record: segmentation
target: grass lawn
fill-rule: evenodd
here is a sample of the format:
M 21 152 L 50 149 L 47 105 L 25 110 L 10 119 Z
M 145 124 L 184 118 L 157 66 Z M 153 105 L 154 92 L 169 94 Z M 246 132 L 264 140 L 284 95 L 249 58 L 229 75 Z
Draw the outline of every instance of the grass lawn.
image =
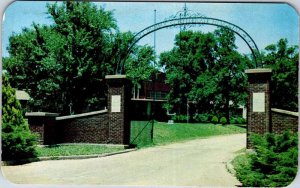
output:
M 166 123 L 158 122 L 154 123 L 153 144 L 151 140 L 151 134 L 152 124 L 147 121 L 133 121 L 131 124 L 131 143 L 135 145 L 140 148 L 142 147 L 149 146 L 165 144 L 200 138 L 219 135 L 241 133 L 245 133 L 246 129 L 241 126 L 230 125 L 224 126 L 220 125 L 208 124 L 177 123 L 170 125 Z M 120 146 L 107 146 L 103 145 L 83 144 L 65 144 L 61 145 L 55 145 L 37 148 L 37 157 L 54 157 L 59 156 L 82 155 L 101 154 L 114 152 L 124 150 L 124 147 Z
M 241 133 L 245 133 L 247 129 L 232 125 L 222 126 L 223 125 L 206 124 L 194 124 L 178 123 L 171 125 L 166 124 L 168 123 L 156 123 L 154 127 L 154 138 L 153 140 L 154 144 L 162 144 L 175 142 L 193 139 L 198 138 L 203 138 L 211 136 L 221 135 L 232 134 Z
M 154 124 L 153 139 L 153 143 L 151 143 L 151 122 L 146 126 L 146 122 L 142 122 L 139 126 L 139 122 L 132 122 L 131 138 L 137 137 L 137 130 L 140 134 L 136 140 L 135 138 L 134 144 L 140 147 L 155 145 L 159 145 L 188 140 L 199 138 L 203 138 L 213 136 L 231 134 L 242 133 L 246 133 L 246 128 L 242 126 L 230 125 L 226 125 L 226 126 L 210 124 L 184 123 L 177 123 L 170 125 L 166 123 L 161 122 L 157 122 Z M 141 132 L 142 128 L 144 130 Z
M 118 151 L 124 150 L 124 147 L 120 146 L 109 146 L 99 145 L 81 144 L 72 144 L 68 145 L 56 145 L 44 147 L 38 147 L 37 150 L 37 156 L 40 157 L 49 157 L 62 156 L 81 155 L 102 154 L 106 153 L 110 153 Z
M 137 147 L 141 147 L 145 146 L 152 145 L 151 134 L 152 127 L 152 123 L 149 121 L 131 121 L 131 129 L 130 142 L 132 145 L 136 145 Z

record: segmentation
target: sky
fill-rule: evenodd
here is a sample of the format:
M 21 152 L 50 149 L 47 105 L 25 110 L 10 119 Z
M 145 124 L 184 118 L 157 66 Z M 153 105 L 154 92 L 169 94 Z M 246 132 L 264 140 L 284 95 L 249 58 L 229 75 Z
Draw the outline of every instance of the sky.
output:
M 232 23 L 244 29 L 255 41 L 259 49 L 262 50 L 269 44 L 276 44 L 282 38 L 286 38 L 290 45 L 299 45 L 299 18 L 295 9 L 288 4 L 280 3 L 191 3 L 187 3 L 187 8 L 190 12 L 199 13 L 207 17 L 221 19 Z M 120 31 L 131 31 L 136 33 L 154 23 L 154 10 L 156 10 L 156 23 L 163 21 L 183 9 L 185 3 L 141 2 L 136 2 L 132 3 L 128 2 L 100 2 L 94 4 L 104 7 L 106 10 L 113 11 L 114 18 L 116 19 Z M 3 30 L 2 41 L 3 57 L 9 56 L 7 50 L 9 37 L 14 33 L 20 33 L 24 27 L 32 27 L 33 22 L 46 25 L 53 24 L 53 22 L 47 13 L 46 6 L 47 2 L 16 1 L 6 9 L 3 19 L 2 32 Z M 164 51 L 168 51 L 174 47 L 174 36 L 179 33 L 179 28 L 173 28 L 171 29 L 163 29 L 156 32 L 156 53 L 158 54 Z M 250 50 L 242 39 L 237 36 L 236 44 L 240 52 L 246 54 L 251 54 Z M 154 34 L 151 34 L 140 40 L 138 44 L 153 46 L 154 42 Z M 216 27 L 203 25 L 192 29 L 204 32 L 210 32 L 216 29 Z

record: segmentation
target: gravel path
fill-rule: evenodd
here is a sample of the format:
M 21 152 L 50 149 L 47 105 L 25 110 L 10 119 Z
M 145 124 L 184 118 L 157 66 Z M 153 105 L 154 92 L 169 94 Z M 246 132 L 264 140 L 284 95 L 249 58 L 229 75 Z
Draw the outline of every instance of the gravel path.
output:
M 226 162 L 236 156 L 234 152 L 245 147 L 246 143 L 246 134 L 236 134 L 234 135 L 210 137 L 212 138 L 194 140 L 185 142 L 143 149 L 136 151 L 107 157 L 76 160 L 59 160 L 35 162 L 23 165 L 13 166 L 5 166 L 1 167 L 3 176 L 14 183 L 23 184 L 76 184 L 74 185 L 85 184 L 116 185 L 141 185 L 198 186 L 236 186 L 240 184 L 235 177 L 230 174 L 226 169 Z

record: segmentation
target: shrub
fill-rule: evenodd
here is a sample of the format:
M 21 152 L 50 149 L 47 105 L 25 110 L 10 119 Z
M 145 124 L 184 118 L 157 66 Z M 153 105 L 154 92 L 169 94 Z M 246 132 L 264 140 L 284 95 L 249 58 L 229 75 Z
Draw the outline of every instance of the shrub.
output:
M 176 116 L 172 116 L 172 120 L 174 120 L 176 122 L 187 122 L 187 118 L 188 120 L 187 115 L 174 115 Z
M 231 125 L 232 124 L 236 124 L 237 122 L 237 118 L 235 117 L 230 117 L 229 121 Z
M 230 120 L 229 120 L 231 124 L 245 124 L 246 123 L 246 119 L 245 119 L 241 117 L 230 117 Z
M 224 125 L 227 123 L 227 118 L 225 117 L 221 117 L 220 122 L 223 126 Z
M 213 116 L 211 122 L 215 124 L 216 124 L 220 121 L 219 120 L 217 116 Z
M 295 177 L 297 173 L 298 153 L 298 138 L 297 134 L 293 134 L 289 132 L 286 132 L 281 135 L 277 135 L 269 133 L 264 135 L 265 136 L 253 135 L 250 137 L 253 144 L 255 152 L 251 154 L 247 154 L 246 159 L 241 163 L 235 165 L 236 175 L 240 182 L 242 182 L 243 186 L 252 187 L 284 187 L 288 185 L 292 182 Z
M 245 124 L 246 123 L 246 119 L 242 118 L 243 117 L 238 117 L 237 119 L 237 123 L 240 124 Z
M 195 114 L 193 117 L 193 118 L 196 122 L 207 123 L 209 122 L 210 118 L 210 114 L 204 113 L 202 114 Z
M 28 158 L 37 156 L 35 149 L 37 137 L 30 132 L 28 125 L 24 119 L 19 101 L 15 98 L 15 89 L 11 88 L 6 77 L 3 77 L 2 92 L 2 160 L 16 160 Z

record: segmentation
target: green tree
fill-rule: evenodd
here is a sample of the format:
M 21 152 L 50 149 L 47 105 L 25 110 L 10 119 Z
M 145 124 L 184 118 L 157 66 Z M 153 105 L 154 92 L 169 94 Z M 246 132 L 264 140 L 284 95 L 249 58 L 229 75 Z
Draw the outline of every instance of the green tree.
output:
M 3 67 L 8 73 L 10 83 L 15 88 L 22 89 L 28 91 L 35 100 L 33 108 L 40 106 L 50 111 L 60 111 L 55 108 L 60 108 L 63 103 L 59 94 L 61 89 L 60 84 L 62 80 L 62 75 L 60 75 L 61 66 L 57 63 L 55 58 L 58 51 L 52 51 L 52 49 L 57 49 L 62 45 L 62 41 L 58 34 L 52 32 L 50 28 L 45 26 L 43 27 L 33 24 L 34 29 L 24 29 L 21 34 L 15 34 L 10 37 L 10 44 L 9 49 L 10 57 L 3 59 Z
M 111 54 L 112 59 L 111 60 L 113 65 L 116 65 L 115 69 L 115 73 L 117 74 L 125 70 L 120 70 L 124 68 L 126 69 L 126 67 L 124 67 L 132 55 L 135 55 L 138 49 L 138 45 L 134 45 L 130 53 L 128 50 L 134 38 L 134 34 L 129 31 L 127 32 L 118 32 L 116 33 L 114 39 L 113 37 L 112 56 Z
M 89 105 L 90 100 L 94 100 L 97 98 L 104 98 L 105 96 L 104 90 L 105 86 L 104 79 L 105 75 L 113 73 L 114 67 L 110 61 L 111 55 L 113 33 L 116 31 L 117 27 L 116 23 L 113 17 L 112 12 L 106 11 L 102 8 L 97 8 L 93 3 L 67 2 L 60 6 L 56 4 L 48 5 L 48 11 L 55 23 L 54 28 L 55 32 L 59 34 L 64 40 L 63 47 L 58 55 L 58 63 L 62 66 L 62 70 L 61 74 L 63 78 L 61 85 L 61 88 L 65 88 L 65 92 L 63 92 L 63 100 L 65 104 L 63 110 L 64 114 L 69 111 L 69 105 L 72 104 L 73 111 L 76 113 L 80 113 L 84 110 L 83 105 L 85 104 Z
M 47 5 L 48 13 L 54 24 L 50 26 L 41 26 L 34 23 L 32 28 L 25 28 L 22 33 L 14 35 L 10 37 L 9 51 L 10 57 L 4 60 L 4 67 L 8 72 L 12 86 L 17 88 L 26 90 L 34 100 L 31 106 L 33 110 L 60 112 L 62 114 L 70 114 L 70 105 L 72 105 L 72 112 L 77 113 L 84 112 L 90 105 L 94 109 L 100 108 L 101 102 L 99 99 L 106 99 L 105 94 L 105 83 L 104 79 L 105 75 L 114 73 L 116 68 L 117 59 L 121 52 L 117 50 L 118 33 L 116 22 L 113 17 L 112 12 L 106 11 L 102 8 L 97 8 L 94 4 L 86 2 L 63 2 L 65 3 Z
M 272 44 L 266 47 L 266 53 L 263 57 L 263 60 L 266 67 L 270 67 L 273 71 L 271 85 L 272 103 L 272 107 L 284 109 L 294 111 L 298 111 L 298 76 L 299 66 L 298 68 L 299 61 L 299 57 L 298 46 L 288 46 L 288 42 L 287 39 L 280 39 L 277 44 Z
M 147 46 L 137 47 L 135 54 L 130 56 L 130 58 L 126 61 L 125 68 L 126 75 L 131 79 L 134 87 L 134 92 L 133 90 L 134 95 L 140 95 L 135 91 L 139 91 L 141 87 L 140 83 L 143 81 L 147 81 L 151 79 L 150 78 L 157 70 L 154 63 L 155 60 L 154 51 L 151 47 Z
M 236 50 L 234 33 L 227 29 L 221 28 L 212 33 L 205 33 L 189 31 L 182 32 L 175 37 L 175 46 L 171 51 L 160 54 L 160 64 L 165 67 L 167 77 L 167 81 L 171 86 L 171 91 L 168 96 L 169 102 L 169 106 L 178 109 L 176 113 L 185 113 L 187 101 L 193 101 L 197 106 L 198 111 L 203 112 L 207 112 L 220 113 L 224 115 L 229 119 L 229 101 L 233 102 L 233 107 L 245 104 L 247 95 L 246 88 L 246 78 L 244 71 L 247 67 L 251 66 L 250 60 L 245 56 L 240 55 Z
M 215 96 L 214 103 L 218 106 L 215 106 L 216 111 L 218 111 L 224 114 L 227 120 L 229 119 L 230 101 L 232 102 L 232 106 L 236 108 L 240 105 L 245 105 L 247 97 L 247 79 L 244 71 L 248 68 L 252 66 L 250 61 L 246 56 L 242 56 L 237 50 L 237 46 L 235 44 L 235 36 L 233 32 L 225 28 L 220 28 L 214 32 L 217 42 L 217 50 L 216 52 L 217 56 L 217 60 L 212 70 L 213 74 L 216 79 L 217 90 Z
M 203 107 L 207 104 L 210 103 L 201 99 L 204 99 L 198 96 L 206 95 L 209 102 L 210 95 L 214 90 L 213 86 L 208 90 L 203 91 L 197 90 L 197 86 L 200 86 L 204 82 L 208 82 L 212 80 L 206 79 L 210 74 L 209 70 L 210 66 L 214 63 L 215 56 L 214 52 L 215 50 L 216 44 L 214 36 L 210 33 L 206 34 L 199 32 L 188 31 L 184 31 L 176 35 L 175 42 L 175 47 L 171 51 L 162 53 L 160 56 L 160 62 L 161 66 L 165 68 L 167 77 L 167 83 L 171 85 L 171 90 L 167 97 L 168 97 L 170 108 L 176 109 L 177 113 L 185 113 L 187 101 L 190 100 L 195 101 L 199 104 L 202 103 Z
M 22 113 L 21 105 L 17 100 L 15 96 L 15 89 L 11 88 L 6 77 L 7 76 L 3 76 L 2 85 L 2 143 L 2 160 L 18 160 L 37 156 L 36 155 L 35 147 L 36 145 L 36 139 L 37 139 L 36 135 L 32 134 L 29 129 L 28 125 L 24 119 Z
M 79 113 L 90 110 L 98 110 L 106 105 L 106 92 L 105 75 L 118 73 L 122 62 L 128 63 L 127 68 L 130 76 L 134 73 L 132 64 L 141 58 L 153 59 L 153 53 L 146 49 L 139 49 L 139 46 L 134 46 L 132 53 L 128 54 L 127 50 L 133 39 L 133 34 L 130 32 L 123 33 L 118 30 L 116 22 L 111 11 L 105 11 L 102 7 L 98 8 L 93 3 L 83 2 L 68 2 L 60 4 L 52 4 L 47 5 L 49 17 L 53 20 L 54 24 L 47 26 L 41 26 L 34 23 L 32 28 L 26 28 L 19 34 L 15 34 L 11 36 L 8 50 L 11 57 L 3 58 L 4 68 L 7 71 L 10 78 L 11 85 L 16 88 L 26 90 L 34 100 L 30 104 L 31 110 L 38 111 L 49 111 L 58 112 L 62 114 Z M 132 76 L 134 82 L 145 79 L 145 75 L 150 66 L 144 63 L 148 60 L 142 60 L 142 63 L 138 66 L 145 65 L 145 72 L 141 72 L 138 79 L 138 75 Z M 145 57 L 146 53 L 150 57 Z

